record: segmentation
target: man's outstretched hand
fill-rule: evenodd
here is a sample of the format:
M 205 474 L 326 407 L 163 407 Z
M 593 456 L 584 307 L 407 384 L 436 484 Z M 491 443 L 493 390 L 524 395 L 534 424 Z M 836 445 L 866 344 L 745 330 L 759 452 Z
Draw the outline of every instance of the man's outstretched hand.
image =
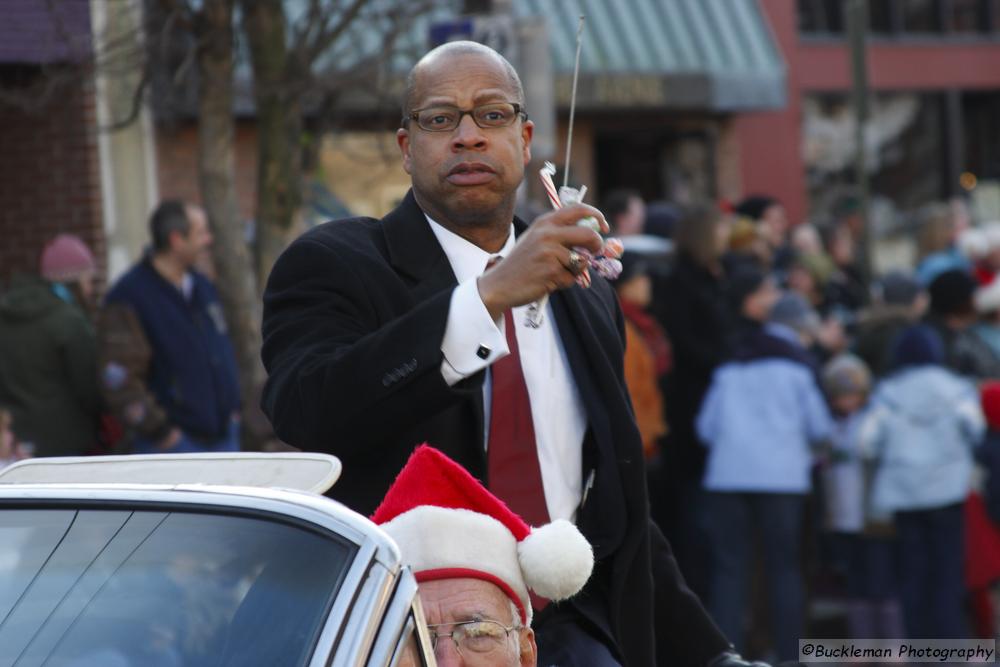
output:
M 574 284 L 577 275 L 584 267 L 571 261 L 573 247 L 582 247 L 597 255 L 603 248 L 603 239 L 596 231 L 576 224 L 580 220 L 587 217 L 595 217 L 605 233 L 610 230 L 601 212 L 590 206 L 580 204 L 565 207 L 542 215 L 522 234 L 509 255 L 478 279 L 478 288 L 484 304 L 495 321 L 506 309 L 531 303 L 558 289 L 568 288 Z

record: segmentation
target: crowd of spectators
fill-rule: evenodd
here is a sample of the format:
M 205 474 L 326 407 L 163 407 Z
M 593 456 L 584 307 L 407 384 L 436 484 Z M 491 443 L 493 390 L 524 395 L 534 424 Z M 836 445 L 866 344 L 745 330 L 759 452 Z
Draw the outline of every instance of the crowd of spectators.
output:
M 861 228 L 854 203 L 839 207 L 836 218 L 820 225 L 790 223 L 780 202 L 768 196 L 751 196 L 731 207 L 652 205 L 646 209 L 656 225 L 637 224 L 637 193 L 616 193 L 610 197 L 623 221 L 618 232 L 625 237 L 624 280 L 617 285 L 626 320 L 630 348 L 627 378 L 646 446 L 653 514 L 673 544 L 683 572 L 728 637 L 745 653 L 794 660 L 809 617 L 807 607 L 821 599 L 839 604 L 844 629 L 853 637 L 995 637 L 994 584 L 1000 578 L 998 490 L 1000 483 L 1000 440 L 991 429 L 1000 419 L 1000 279 L 1000 223 L 974 226 L 961 202 L 926 206 L 919 223 L 920 261 L 913 268 L 869 276 L 859 254 Z M 669 256 L 650 251 L 642 236 L 667 236 L 673 244 Z

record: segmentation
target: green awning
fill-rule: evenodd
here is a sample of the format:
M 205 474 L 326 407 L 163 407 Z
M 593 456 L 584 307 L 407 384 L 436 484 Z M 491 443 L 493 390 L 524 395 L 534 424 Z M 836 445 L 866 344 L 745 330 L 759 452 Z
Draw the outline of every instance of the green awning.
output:
M 540 17 L 547 25 L 556 80 L 556 100 L 560 108 L 568 107 L 579 14 L 586 14 L 578 95 L 579 109 L 656 108 L 726 112 L 780 108 L 786 104 L 786 68 L 770 27 L 755 0 L 514 0 L 513 7 L 516 18 Z

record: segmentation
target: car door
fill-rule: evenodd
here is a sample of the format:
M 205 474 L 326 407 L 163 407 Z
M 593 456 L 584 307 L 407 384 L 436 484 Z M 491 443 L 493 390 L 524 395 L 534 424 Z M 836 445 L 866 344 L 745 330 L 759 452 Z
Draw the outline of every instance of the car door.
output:
M 335 600 L 341 599 L 341 589 L 354 566 L 360 546 L 334 534 L 272 514 L 179 504 L 72 501 L 65 498 L 50 502 L 0 502 L 0 667 L 139 667 L 244 667 L 248 665 L 310 666 L 322 632 L 329 627 Z

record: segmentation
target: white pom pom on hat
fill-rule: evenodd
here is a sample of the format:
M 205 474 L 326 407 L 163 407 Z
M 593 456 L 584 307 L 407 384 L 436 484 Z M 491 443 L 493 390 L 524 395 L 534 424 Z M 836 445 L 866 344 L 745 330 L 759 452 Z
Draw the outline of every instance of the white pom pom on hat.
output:
M 575 526 L 567 520 L 557 519 L 549 524 L 533 529 L 529 535 L 519 543 L 517 548 L 522 571 L 528 588 L 543 597 L 553 600 L 561 600 L 570 597 L 583 588 L 592 573 L 594 558 L 591 546 Z
M 560 519 L 536 528 L 530 527 L 459 465 L 434 448 L 424 444 L 413 453 L 372 518 L 399 544 L 404 560 L 413 568 L 418 581 L 465 577 L 477 578 L 497 585 L 518 606 L 523 622 L 530 625 L 532 614 L 529 590 L 552 601 L 565 600 L 581 590 L 592 573 L 594 561 L 592 547 L 572 522 Z

